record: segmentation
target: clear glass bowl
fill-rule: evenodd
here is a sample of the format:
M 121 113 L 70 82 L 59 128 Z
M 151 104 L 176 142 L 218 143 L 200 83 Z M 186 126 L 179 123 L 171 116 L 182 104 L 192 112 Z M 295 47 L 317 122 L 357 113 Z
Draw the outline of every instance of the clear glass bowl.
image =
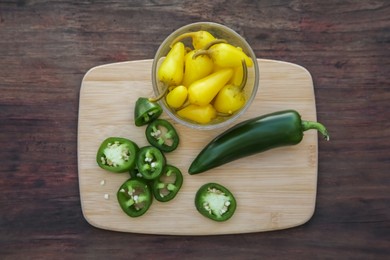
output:
M 248 78 L 244 91 L 246 98 L 246 102 L 244 106 L 230 116 L 219 116 L 207 124 L 202 124 L 187 120 L 178 116 L 175 110 L 169 107 L 164 99 L 160 99 L 160 104 L 165 112 L 175 121 L 188 127 L 203 130 L 210 130 L 226 126 L 231 124 L 247 110 L 257 93 L 259 82 L 259 70 L 256 57 L 252 49 L 245 39 L 233 30 L 223 25 L 210 22 L 200 22 L 189 24 L 178 29 L 169 35 L 160 46 L 155 55 L 152 66 L 152 82 L 155 95 L 158 96 L 164 88 L 163 84 L 158 80 L 157 73 L 160 63 L 170 50 L 170 45 L 175 38 L 184 33 L 195 31 L 204 30 L 210 32 L 215 38 L 225 39 L 228 43 L 241 48 L 253 61 L 253 66 L 248 67 Z

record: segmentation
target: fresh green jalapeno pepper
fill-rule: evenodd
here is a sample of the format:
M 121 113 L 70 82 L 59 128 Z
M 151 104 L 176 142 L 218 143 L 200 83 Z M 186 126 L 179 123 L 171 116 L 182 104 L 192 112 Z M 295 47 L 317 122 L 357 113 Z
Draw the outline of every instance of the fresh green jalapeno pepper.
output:
M 311 129 L 315 129 L 324 135 L 325 139 L 329 141 L 329 136 L 325 127 L 321 124 L 317 122 L 305 121 L 301 120 L 301 116 L 295 110 L 286 110 L 277 112 L 247 120 L 234 126 L 218 136 L 207 145 L 194 160 L 190 166 L 189 171 L 190 174 L 197 174 L 240 158 L 265 151 L 276 147 L 299 144 L 302 141 L 304 131 Z
M 136 162 L 136 166 L 139 171 L 145 179 L 150 180 L 157 178 L 162 172 L 165 166 L 166 162 L 165 156 L 164 155 L 158 148 L 151 146 L 146 146 L 141 148 L 138 154 Z
M 109 137 L 103 141 L 98 150 L 96 157 L 97 162 L 100 167 L 111 172 L 118 173 L 126 172 L 134 168 L 136 163 L 136 159 L 139 148 L 136 143 L 132 141 L 125 138 L 117 137 Z
M 183 177 L 181 171 L 177 167 L 170 165 L 166 165 L 163 172 L 159 177 L 154 180 L 153 185 L 152 191 L 156 199 L 161 202 L 166 202 L 172 200 L 176 196 L 180 189 L 182 185 L 183 181 Z
M 122 184 L 119 189 L 117 193 L 117 199 L 121 208 L 128 216 L 133 217 L 138 217 L 142 215 L 149 209 L 151 205 L 153 200 L 153 196 L 149 186 L 143 180 L 139 179 L 129 179 Z
M 136 102 L 134 111 L 134 115 L 135 125 L 138 126 L 146 125 L 156 119 L 161 115 L 163 111 L 161 107 L 157 102 L 153 102 L 149 99 L 144 97 L 140 97 Z
M 179 143 L 179 136 L 173 125 L 166 120 L 162 119 L 156 119 L 148 125 L 145 132 L 147 140 L 150 144 L 164 152 L 170 152 L 176 149 Z
M 215 221 L 221 222 L 230 219 L 233 215 L 236 209 L 237 204 L 235 199 L 232 193 L 225 187 L 219 184 L 215 183 L 209 183 L 202 186 L 197 192 L 195 198 L 195 206 L 199 213 L 206 217 Z

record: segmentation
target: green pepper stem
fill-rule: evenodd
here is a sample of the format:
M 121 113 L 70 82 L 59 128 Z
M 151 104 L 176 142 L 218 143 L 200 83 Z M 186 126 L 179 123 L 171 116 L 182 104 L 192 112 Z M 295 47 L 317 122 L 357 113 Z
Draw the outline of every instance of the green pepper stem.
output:
M 302 125 L 303 131 L 306 131 L 312 129 L 318 130 L 324 137 L 325 140 L 329 141 L 330 139 L 330 137 L 327 130 L 325 126 L 318 122 L 308 121 L 303 121 L 302 119 Z

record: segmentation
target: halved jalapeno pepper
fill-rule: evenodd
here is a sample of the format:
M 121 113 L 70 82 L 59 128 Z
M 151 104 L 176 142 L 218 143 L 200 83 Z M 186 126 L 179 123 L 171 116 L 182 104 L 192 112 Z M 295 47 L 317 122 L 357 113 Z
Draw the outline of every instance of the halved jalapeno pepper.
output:
M 137 179 L 129 179 L 121 185 L 117 193 L 117 198 L 121 208 L 128 216 L 133 217 L 138 217 L 144 214 L 148 210 L 152 203 L 153 197 L 149 186 L 143 180 Z
M 138 170 L 142 175 L 145 179 L 150 180 L 157 178 L 162 172 L 165 166 L 166 162 L 165 156 L 164 155 L 158 148 L 151 146 L 146 146 L 141 148 L 138 154 L 136 162 L 137 168 Z
M 179 143 L 179 136 L 172 124 L 166 120 L 162 119 L 156 119 L 148 125 L 145 132 L 148 142 L 152 145 L 156 147 L 164 152 L 170 152 L 176 149 Z
M 139 148 L 136 143 L 128 139 L 119 137 L 109 137 L 103 141 L 98 150 L 96 158 L 98 165 L 102 168 L 111 172 L 119 173 L 126 172 L 130 170 L 135 167 L 137 155 Z
M 154 180 L 153 185 L 152 191 L 156 199 L 161 202 L 166 202 L 172 200 L 176 196 L 182 185 L 183 181 L 183 177 L 181 171 L 177 167 L 170 165 L 166 165 L 163 172 L 159 177 Z
M 136 102 L 134 111 L 134 115 L 135 125 L 138 126 L 146 125 L 156 119 L 161 115 L 163 111 L 160 105 L 156 102 L 150 101 L 150 99 L 144 97 L 140 97 Z
M 197 210 L 204 216 L 215 221 L 221 222 L 230 219 L 233 215 L 236 209 L 236 201 L 232 193 L 228 189 L 221 185 L 216 183 L 209 183 L 202 186 L 197 192 L 195 198 L 195 205 Z

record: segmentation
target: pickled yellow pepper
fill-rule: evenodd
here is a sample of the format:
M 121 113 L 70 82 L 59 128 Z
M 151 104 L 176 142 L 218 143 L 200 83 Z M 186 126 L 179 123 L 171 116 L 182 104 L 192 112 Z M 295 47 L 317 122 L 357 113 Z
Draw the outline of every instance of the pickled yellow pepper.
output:
M 215 99 L 214 104 L 215 109 L 219 112 L 227 114 L 232 114 L 240 109 L 245 105 L 246 99 L 243 90 L 246 84 L 247 80 L 247 69 L 245 61 L 243 59 L 242 64 L 242 77 L 241 81 L 239 85 L 229 84 L 223 87 L 219 92 Z
M 210 74 L 213 70 L 213 63 L 210 57 L 205 55 L 199 56 L 195 58 L 193 58 L 193 56 L 195 52 L 195 50 L 191 50 L 193 51 L 188 52 L 185 57 L 185 66 L 184 64 L 185 69 L 182 84 L 183 85 L 187 87 L 192 83 L 197 80 L 202 78 Z
M 158 79 L 166 85 L 169 86 L 175 85 L 176 86 L 180 84 L 183 78 L 184 72 L 184 57 L 186 52 L 184 44 L 182 42 L 178 42 L 174 44 L 163 61 L 158 70 Z
M 182 107 L 185 102 L 187 98 L 188 92 L 187 88 L 185 86 L 181 85 L 176 87 L 172 90 L 166 95 L 166 101 L 168 105 L 172 108 L 176 109 Z
M 200 50 L 193 56 L 196 57 L 202 55 L 209 55 L 213 61 L 216 66 L 224 68 L 230 67 L 231 68 L 241 66 L 241 62 L 243 59 L 246 61 L 247 67 L 253 66 L 253 60 L 244 53 L 241 48 L 238 48 L 230 44 L 226 43 L 217 43 L 215 44 L 211 44 L 209 48 Z
M 192 83 L 188 88 L 188 98 L 190 103 L 193 104 L 203 106 L 209 104 L 218 93 L 225 85 L 229 81 L 233 74 L 233 69 L 227 68 L 217 71 L 203 78 Z
M 198 123 L 204 124 L 209 123 L 209 122 L 217 117 L 217 113 L 215 109 L 211 104 L 206 104 L 208 105 L 200 106 L 191 104 L 176 112 L 178 115 L 183 118 L 191 120 Z

